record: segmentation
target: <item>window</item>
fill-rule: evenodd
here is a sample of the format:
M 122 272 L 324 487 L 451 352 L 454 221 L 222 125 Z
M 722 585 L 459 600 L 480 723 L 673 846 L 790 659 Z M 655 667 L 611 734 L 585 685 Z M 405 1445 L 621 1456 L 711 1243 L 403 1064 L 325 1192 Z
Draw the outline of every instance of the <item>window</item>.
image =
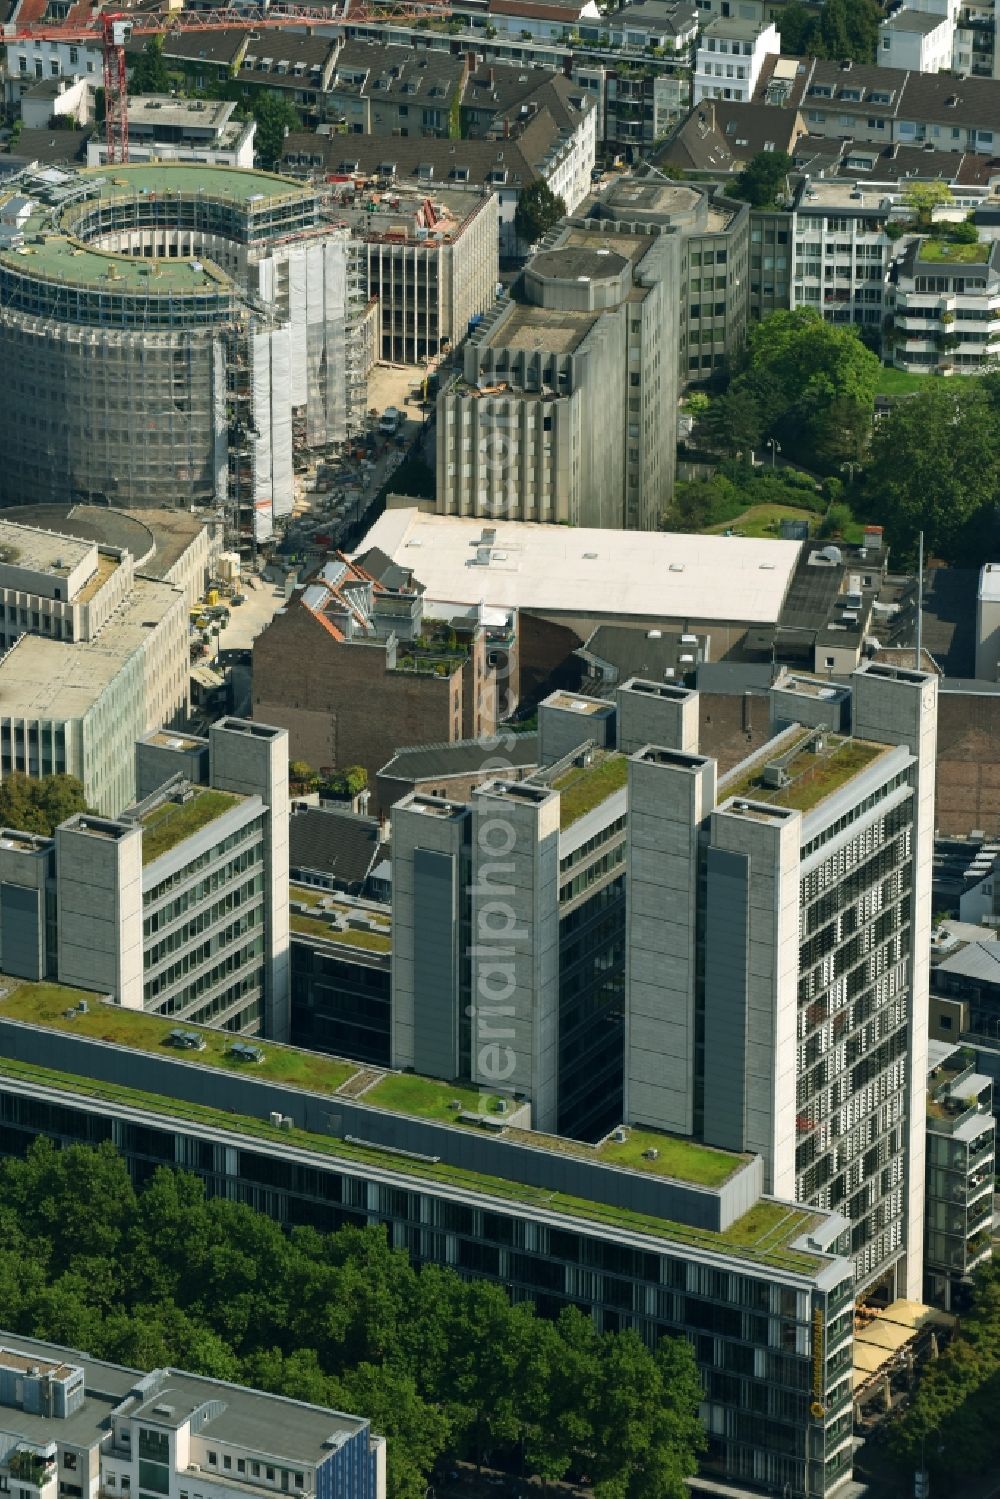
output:
M 836 663 L 835 661 L 835 657 L 829 655 L 825 657 L 825 666 L 828 668 L 834 668 Z
M 69 1470 L 76 1470 L 77 1466 L 77 1455 L 69 1451 L 64 1451 L 63 1458 L 63 1467 Z
M 223 1454 L 223 1468 L 229 1471 L 232 1467 L 232 1457 L 228 1454 Z
M 939 1016 L 939 1025 L 942 1030 L 952 1030 L 952 1016 Z
M 218 1466 L 218 1456 L 216 1452 L 210 1449 L 207 1453 L 207 1458 L 210 1466 Z
M 268 1482 L 273 1482 L 275 1478 L 275 1471 L 273 1467 L 268 1466 L 266 1469 L 266 1478 Z
M 293 1475 L 294 1486 L 298 1488 L 304 1488 L 304 1474 L 301 1472 L 295 1472 Z

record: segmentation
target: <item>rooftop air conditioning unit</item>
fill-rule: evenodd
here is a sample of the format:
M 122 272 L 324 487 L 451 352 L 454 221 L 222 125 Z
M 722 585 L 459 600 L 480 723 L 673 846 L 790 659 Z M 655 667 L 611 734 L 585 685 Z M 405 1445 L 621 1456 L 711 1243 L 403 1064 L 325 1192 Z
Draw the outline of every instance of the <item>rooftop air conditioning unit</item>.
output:
M 612 1138 L 615 1143 L 625 1143 L 628 1138 L 628 1133 L 626 1129 L 622 1127 L 616 1127 L 612 1133 Z
M 790 779 L 783 767 L 777 763 L 769 763 L 764 766 L 762 774 L 762 781 L 764 786 L 770 789 L 781 789 L 788 785 Z

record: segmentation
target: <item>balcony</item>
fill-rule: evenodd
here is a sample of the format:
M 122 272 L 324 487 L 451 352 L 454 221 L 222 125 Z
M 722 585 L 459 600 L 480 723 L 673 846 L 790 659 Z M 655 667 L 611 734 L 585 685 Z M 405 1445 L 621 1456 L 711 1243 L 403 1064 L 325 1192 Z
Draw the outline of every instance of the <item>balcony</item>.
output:
M 7 1470 L 10 1476 L 23 1486 L 27 1486 L 41 1493 L 55 1482 L 57 1468 L 55 1456 L 43 1456 L 32 1450 L 25 1448 L 18 1448 L 8 1456 L 6 1463 Z

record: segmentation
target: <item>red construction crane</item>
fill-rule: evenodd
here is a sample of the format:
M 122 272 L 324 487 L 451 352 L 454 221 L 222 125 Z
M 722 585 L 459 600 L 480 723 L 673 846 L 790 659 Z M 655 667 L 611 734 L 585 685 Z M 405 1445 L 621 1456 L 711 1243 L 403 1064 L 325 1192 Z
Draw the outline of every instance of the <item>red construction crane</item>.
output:
M 27 24 L 5 23 L 0 40 L 5 45 L 26 41 L 100 42 L 102 48 L 105 97 L 105 117 L 108 165 L 128 162 L 128 101 L 125 47 L 133 36 L 173 35 L 177 33 L 228 30 L 256 31 L 262 28 L 335 26 L 376 21 L 408 21 L 423 17 L 443 18 L 450 14 L 449 0 L 373 0 L 355 4 L 348 0 L 328 10 L 280 2 L 268 4 L 215 9 L 205 12 L 180 10 L 163 14 L 104 12 L 80 22 Z

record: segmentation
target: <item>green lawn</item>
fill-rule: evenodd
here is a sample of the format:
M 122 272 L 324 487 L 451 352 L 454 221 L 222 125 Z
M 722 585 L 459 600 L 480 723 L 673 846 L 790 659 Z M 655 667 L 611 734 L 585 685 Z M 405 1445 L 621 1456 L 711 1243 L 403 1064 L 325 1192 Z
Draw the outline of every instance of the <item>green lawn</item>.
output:
M 459 1111 L 450 1107 L 451 1101 L 458 1100 L 463 1111 L 476 1113 L 483 1112 L 495 1118 L 501 1117 L 495 1108 L 496 1096 L 467 1084 L 451 1083 L 412 1074 L 390 1074 L 365 1093 L 364 1102 L 417 1117 L 449 1123 L 456 1123 Z
M 917 393 L 926 388 L 929 383 L 946 377 L 949 386 L 970 384 L 976 377 L 956 375 L 943 377 L 931 373 L 918 374 L 883 365 L 877 385 L 877 393 L 886 397 L 903 396 Z
M 398 1153 L 297 1129 L 281 1130 L 267 1121 L 74 1075 L 63 1074 L 7 1058 L 0 1058 L 0 1074 L 69 1092 L 141 1110 L 149 1115 L 190 1122 L 247 1138 L 295 1145 L 358 1164 L 393 1170 L 402 1176 L 469 1190 L 527 1207 L 535 1206 L 610 1227 L 714 1251 L 733 1250 L 752 1262 L 777 1266 L 812 1278 L 825 1262 L 821 1257 L 787 1248 L 814 1220 L 816 1215 L 764 1200 L 721 1234 L 578 1198 L 420 1158 L 400 1157 Z
M 565 830 L 627 784 L 628 762 L 626 756 L 611 754 L 600 758 L 596 756 L 590 766 L 573 766 L 554 780 L 551 786 L 560 792 L 560 828 Z
M 251 1067 L 228 1055 L 233 1041 L 243 1039 L 257 1045 L 255 1038 L 242 1038 L 225 1031 L 192 1025 L 188 1022 L 145 1014 L 108 1003 L 97 995 L 52 984 L 35 984 L 5 978 L 0 985 L 11 985 L 10 993 L 0 1001 L 0 1018 L 10 1018 L 99 1039 L 197 1065 L 253 1074 L 255 1078 L 284 1083 L 317 1092 L 332 1093 L 359 1070 L 359 1064 L 263 1041 L 264 1061 Z M 196 1030 L 206 1044 L 201 1051 L 181 1051 L 169 1045 L 166 1039 L 173 1029 Z M 88 1001 L 89 1011 L 67 1019 L 64 1011 L 82 1000 Z
M 622 1166 L 688 1182 L 714 1187 L 722 1184 L 750 1158 L 704 1146 L 686 1139 L 629 1127 L 627 1140 L 621 1144 L 609 1138 L 599 1149 L 598 1158 L 608 1164 Z M 659 1152 L 655 1160 L 644 1159 L 643 1152 L 652 1148 Z
M 802 508 L 777 504 L 761 504 L 751 506 L 739 516 L 706 528 L 705 535 L 723 535 L 728 531 L 738 532 L 747 537 L 780 539 L 780 523 L 784 520 L 806 520 L 813 525 L 821 518 L 815 513 Z
M 142 828 L 143 843 L 142 856 L 144 865 L 150 863 L 213 821 L 242 800 L 238 795 L 210 789 L 198 790 L 189 801 L 182 803 L 168 801 L 157 807 L 143 819 Z

